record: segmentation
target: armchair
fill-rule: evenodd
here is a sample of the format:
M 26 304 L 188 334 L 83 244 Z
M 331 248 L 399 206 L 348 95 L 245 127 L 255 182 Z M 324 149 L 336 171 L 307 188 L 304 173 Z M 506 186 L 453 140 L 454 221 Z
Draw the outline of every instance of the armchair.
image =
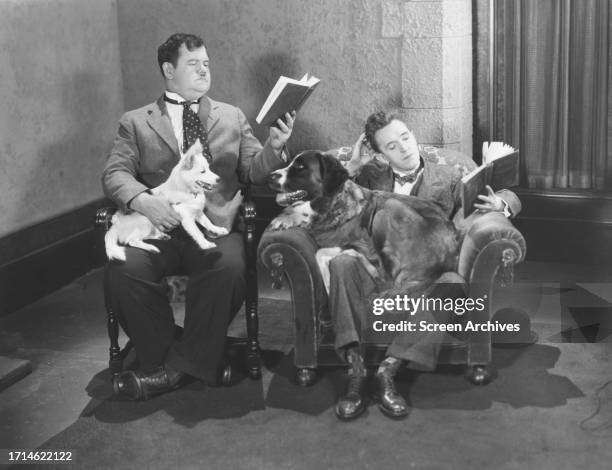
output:
M 334 336 L 327 304 L 327 296 L 315 257 L 318 247 L 306 230 L 298 228 L 282 231 L 265 231 L 258 247 L 258 258 L 270 272 L 277 287 L 286 279 L 291 293 L 295 343 L 294 352 L 294 363 L 297 370 L 296 379 L 299 384 L 306 385 L 313 383 L 316 377 L 316 368 L 320 365 L 344 365 L 334 352 Z M 476 214 L 467 220 L 461 230 L 463 236 L 456 271 L 469 285 L 467 296 L 471 298 L 486 298 L 485 307 L 482 311 L 473 311 L 468 319 L 475 323 L 488 322 L 493 316 L 493 288 L 498 284 L 505 286 L 512 282 L 514 265 L 525 258 L 526 244 L 523 236 L 504 215 L 498 213 Z M 438 362 L 450 364 L 463 364 L 467 366 L 466 376 L 473 384 L 486 384 L 491 378 L 489 367 L 491 360 L 491 333 L 487 331 L 467 333 L 444 344 Z M 380 343 L 366 333 L 363 342 L 366 363 L 373 364 L 380 362 L 388 345 Z
M 239 225 L 242 229 L 244 238 L 246 259 L 246 283 L 245 312 L 247 327 L 247 338 L 227 338 L 226 348 L 234 348 L 243 350 L 246 356 L 246 365 L 249 376 L 253 379 L 259 379 L 261 375 L 260 354 L 258 340 L 258 291 L 256 265 L 256 249 L 255 228 L 256 210 L 250 196 L 250 189 L 246 188 L 244 201 L 240 209 L 239 218 Z M 111 307 L 112 303 L 109 298 L 110 292 L 105 270 L 104 286 L 105 306 L 107 314 L 107 329 L 110 342 L 109 357 L 109 369 L 112 375 L 113 386 L 123 367 L 123 361 L 132 348 L 132 344 L 129 340 L 122 349 L 119 345 L 119 324 L 115 313 Z M 110 227 L 112 215 L 118 210 L 114 207 L 102 207 L 96 212 L 94 224 L 100 246 L 104 246 L 103 238 L 105 233 Z M 173 302 L 184 302 L 184 298 L 187 276 L 167 276 L 166 281 L 169 299 Z M 230 363 L 225 363 L 220 372 L 220 381 L 225 385 L 230 385 L 232 378 L 232 369 Z

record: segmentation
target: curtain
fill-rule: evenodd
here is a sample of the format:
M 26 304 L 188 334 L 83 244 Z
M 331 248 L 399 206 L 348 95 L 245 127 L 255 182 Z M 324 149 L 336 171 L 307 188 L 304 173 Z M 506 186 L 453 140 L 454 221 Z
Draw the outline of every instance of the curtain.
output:
M 544 189 L 612 190 L 612 159 L 608 152 L 608 0 L 495 0 L 495 111 L 494 130 L 496 140 L 508 141 L 520 149 L 522 160 L 521 184 L 526 187 Z

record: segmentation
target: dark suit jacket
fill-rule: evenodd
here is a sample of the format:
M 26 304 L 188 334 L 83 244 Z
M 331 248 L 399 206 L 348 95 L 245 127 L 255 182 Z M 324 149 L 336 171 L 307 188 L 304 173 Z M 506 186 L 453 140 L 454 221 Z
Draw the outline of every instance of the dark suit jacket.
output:
M 411 195 L 435 201 L 439 203 L 450 218 L 457 217 L 461 218 L 463 211 L 458 211 L 461 207 L 461 188 L 460 181 L 463 175 L 456 166 L 436 162 L 427 155 L 421 154 L 424 165 L 424 169 L 415 183 L 411 191 Z M 376 160 L 372 160 L 362 167 L 361 171 L 355 180 L 359 184 L 370 189 L 393 192 L 394 184 L 393 171 L 388 164 Z M 501 190 L 496 193 L 508 204 L 512 217 L 516 216 L 521 211 L 521 204 L 519 198 L 510 190 Z M 477 166 L 472 162 L 467 168 L 469 170 Z
M 164 182 L 180 159 L 179 144 L 174 134 L 163 96 L 155 102 L 124 114 L 119 123 L 119 129 L 102 175 L 102 183 L 105 194 L 123 210 L 127 210 L 128 203 L 137 195 Z M 254 135 L 245 115 L 239 108 L 204 97 L 200 102 L 199 113 L 202 122 L 206 122 L 211 153 L 214 158 L 210 168 L 221 177 L 221 181 L 214 193 L 207 197 L 207 213 L 214 223 L 231 228 L 237 207 L 231 201 L 241 183 L 263 183 L 270 172 L 283 166 L 285 162 L 274 153 L 268 141 L 263 147 Z

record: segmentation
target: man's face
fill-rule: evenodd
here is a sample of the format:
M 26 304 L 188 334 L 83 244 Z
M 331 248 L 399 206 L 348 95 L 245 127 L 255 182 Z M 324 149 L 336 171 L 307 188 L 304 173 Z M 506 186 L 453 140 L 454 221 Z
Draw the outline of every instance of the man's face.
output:
M 409 171 L 417 168 L 420 163 L 420 159 L 418 145 L 413 134 L 402 121 L 397 120 L 393 120 L 386 126 L 380 129 L 375 133 L 374 137 L 381 153 L 388 161 L 393 169 L 401 171 Z
M 209 60 L 205 46 L 189 51 L 183 43 L 179 49 L 179 54 L 175 68 L 171 63 L 165 63 L 166 78 L 168 90 L 177 93 L 187 100 L 196 100 L 208 92 L 211 82 L 211 78 L 209 66 Z

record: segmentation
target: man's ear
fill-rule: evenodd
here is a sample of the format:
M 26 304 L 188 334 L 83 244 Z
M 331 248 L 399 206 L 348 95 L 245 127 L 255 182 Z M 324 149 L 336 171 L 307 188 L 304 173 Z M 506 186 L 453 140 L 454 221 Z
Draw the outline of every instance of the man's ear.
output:
M 342 165 L 338 159 L 331 155 L 323 153 L 319 153 L 318 155 L 321 177 L 323 184 L 323 195 L 331 195 L 338 191 L 340 188 L 349 178 L 348 172 Z
M 174 67 L 172 63 L 168 62 L 164 62 L 163 64 L 162 62 L 162 68 L 163 74 L 166 79 L 173 79 L 174 77 Z

